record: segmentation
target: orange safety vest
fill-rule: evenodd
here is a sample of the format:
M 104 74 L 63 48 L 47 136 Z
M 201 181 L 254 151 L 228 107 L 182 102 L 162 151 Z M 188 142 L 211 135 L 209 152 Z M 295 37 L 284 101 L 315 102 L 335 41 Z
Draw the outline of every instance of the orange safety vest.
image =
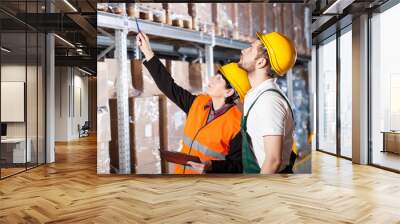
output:
M 229 152 L 230 141 L 237 135 L 240 130 L 240 121 L 242 114 L 236 106 L 231 107 L 224 113 L 207 124 L 207 119 L 211 108 L 205 110 L 205 106 L 210 102 L 211 98 L 205 95 L 199 95 L 193 103 L 189 111 L 184 129 L 183 144 L 181 152 L 199 157 L 202 161 L 217 160 L 225 160 L 225 157 Z M 186 166 L 184 171 L 184 165 L 175 165 L 175 174 L 200 174 L 189 166 Z

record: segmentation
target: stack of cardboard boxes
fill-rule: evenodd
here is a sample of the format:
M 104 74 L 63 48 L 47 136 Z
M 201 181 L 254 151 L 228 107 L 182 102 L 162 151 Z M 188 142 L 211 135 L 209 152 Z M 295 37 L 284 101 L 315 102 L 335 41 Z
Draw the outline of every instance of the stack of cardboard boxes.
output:
M 137 95 L 132 95 L 129 99 L 130 129 L 130 141 L 131 167 L 132 173 L 139 174 L 150 174 L 173 173 L 174 169 L 174 165 L 161 160 L 159 150 L 179 151 L 181 146 L 181 142 L 183 135 L 183 130 L 186 119 L 186 114 L 175 103 L 170 100 L 159 90 L 151 76 L 140 60 L 132 60 L 129 65 L 131 69 L 133 87 Z M 176 83 L 182 87 L 195 94 L 201 93 L 203 84 L 202 78 L 205 74 L 205 64 L 193 64 L 183 61 L 168 61 L 161 59 L 162 62 L 171 73 Z M 113 97 L 110 101 L 111 131 L 110 154 L 111 165 L 115 172 L 118 172 L 118 136 L 117 103 Z M 115 71 L 114 60 L 107 59 L 108 69 Z
M 139 18 L 141 19 L 148 20 L 160 23 L 165 23 L 167 22 L 166 18 L 166 13 L 162 3 L 127 3 L 127 13 L 129 17 Z
M 211 11 L 212 13 L 212 4 L 208 3 L 190 3 L 189 6 L 189 13 L 192 17 L 192 23 L 193 29 L 199 31 L 204 32 L 208 34 L 212 34 L 213 33 L 214 25 L 212 18 Z
M 135 170 L 136 174 L 161 174 L 162 166 L 160 156 L 160 115 L 159 111 L 160 109 L 160 98 L 157 96 L 149 96 L 147 97 L 138 97 L 134 98 L 133 109 L 134 138 L 134 151 L 135 159 L 132 164 L 135 164 Z
M 212 7 L 212 14 L 213 22 L 215 25 L 215 33 L 216 35 L 228 38 L 236 38 L 237 40 L 237 34 L 234 33 L 238 30 L 237 17 L 237 4 L 235 3 L 213 3 Z
M 166 3 L 167 16 L 168 24 L 172 24 L 174 26 L 190 29 L 192 29 L 192 18 L 189 13 L 188 3 L 168 3 L 167 5 Z

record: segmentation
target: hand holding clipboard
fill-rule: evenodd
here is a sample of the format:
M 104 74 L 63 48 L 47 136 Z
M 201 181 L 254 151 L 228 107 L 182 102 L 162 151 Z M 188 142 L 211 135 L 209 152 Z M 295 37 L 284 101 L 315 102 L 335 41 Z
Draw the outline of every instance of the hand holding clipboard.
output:
M 198 163 L 201 163 L 201 161 L 199 157 L 185 154 L 186 153 L 168 151 L 164 150 L 160 150 L 160 154 L 162 158 L 169 162 L 178 164 L 183 165 L 189 165 L 187 164 L 190 160 L 191 161 Z

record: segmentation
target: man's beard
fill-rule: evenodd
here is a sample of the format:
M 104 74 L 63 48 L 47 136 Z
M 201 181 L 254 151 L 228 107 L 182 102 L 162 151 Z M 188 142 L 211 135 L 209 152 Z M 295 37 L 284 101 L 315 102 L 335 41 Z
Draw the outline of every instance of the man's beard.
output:
M 254 65 L 251 65 L 241 62 L 238 63 L 239 67 L 240 67 L 245 70 L 249 73 L 254 71 L 255 69 L 254 70 Z

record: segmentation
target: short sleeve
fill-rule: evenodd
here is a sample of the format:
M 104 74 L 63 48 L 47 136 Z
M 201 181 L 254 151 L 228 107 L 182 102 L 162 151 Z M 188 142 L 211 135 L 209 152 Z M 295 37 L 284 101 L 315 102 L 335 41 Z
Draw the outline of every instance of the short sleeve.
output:
M 263 118 L 256 122 L 260 122 L 256 127 L 257 131 L 261 136 L 274 135 L 284 135 L 285 131 L 285 121 L 287 114 L 287 110 L 284 99 L 280 98 L 282 97 L 275 92 L 266 93 L 261 95 L 257 102 L 252 109 L 254 113 L 257 118 Z

